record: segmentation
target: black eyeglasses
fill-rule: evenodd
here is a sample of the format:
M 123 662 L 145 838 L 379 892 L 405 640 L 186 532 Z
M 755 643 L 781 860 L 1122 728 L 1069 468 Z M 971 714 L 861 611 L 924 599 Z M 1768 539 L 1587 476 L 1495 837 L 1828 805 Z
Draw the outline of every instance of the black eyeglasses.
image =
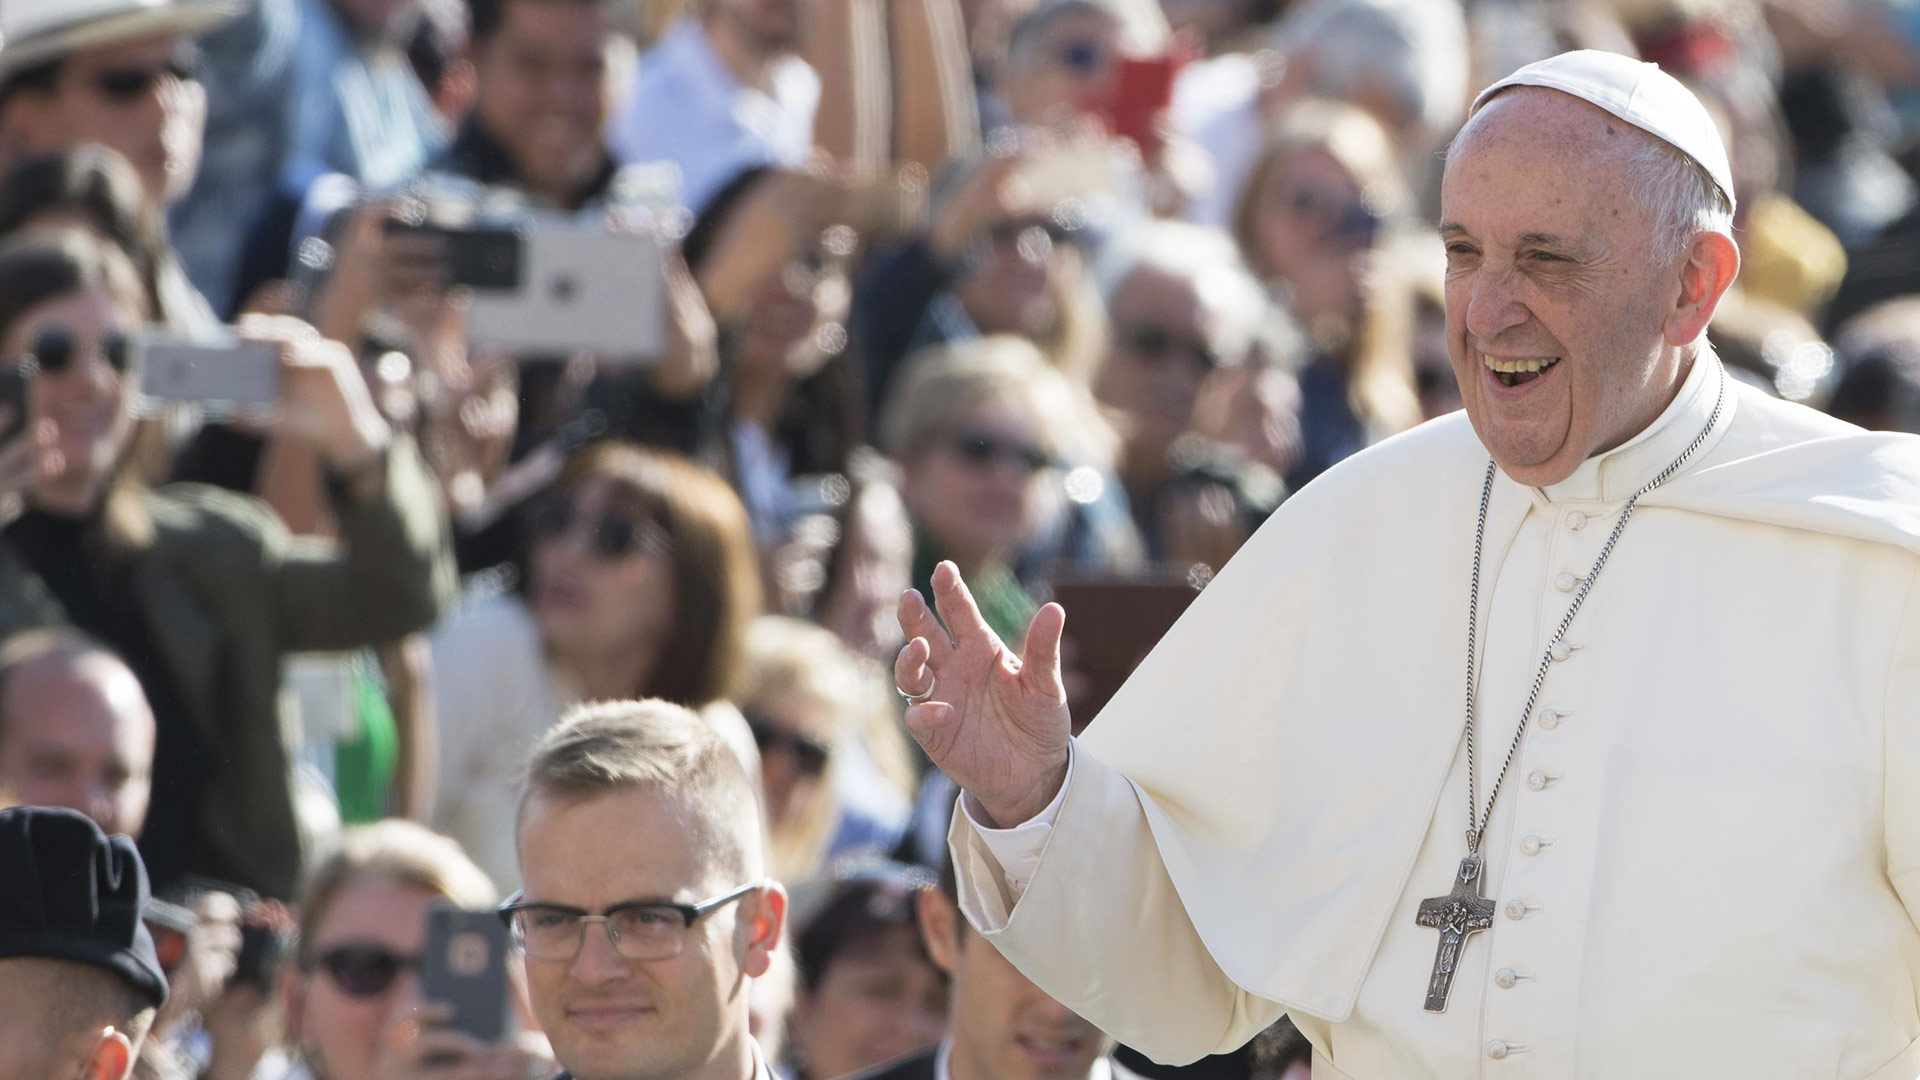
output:
M 118 105 L 129 104 L 150 93 L 156 84 L 169 77 L 181 83 L 193 82 L 197 79 L 197 57 L 186 54 L 179 54 L 160 64 L 143 67 L 123 66 L 104 68 L 91 74 L 89 81 L 93 90 L 102 97 Z
M 668 547 L 665 529 L 656 522 L 642 521 L 610 512 L 584 524 L 590 529 L 589 546 L 597 557 L 609 560 L 621 560 L 636 552 L 661 553 Z M 542 505 L 532 515 L 532 528 L 538 538 L 551 540 L 566 536 L 585 521 L 571 502 L 556 500 Z
M 48 328 L 39 332 L 33 340 L 27 357 L 39 371 L 58 375 L 70 369 L 80 351 L 78 339 L 72 331 L 64 328 Z M 126 373 L 131 363 L 131 343 L 128 335 L 114 332 L 98 338 L 98 346 L 108 365 L 121 375 Z
M 796 769 L 804 776 L 817 777 L 823 774 L 831 758 L 831 749 L 828 745 L 782 728 L 768 719 L 765 714 L 755 710 L 743 710 L 743 714 L 757 746 L 763 755 L 785 752 L 793 757 Z
M 638 901 L 613 905 L 597 915 L 569 905 L 524 902 L 517 890 L 497 911 L 510 930 L 516 947 L 531 961 L 572 962 L 583 946 L 587 923 L 603 923 L 615 952 L 631 961 L 667 960 L 681 954 L 692 925 L 720 908 L 766 886 L 762 881 L 740 887 L 712 899 L 691 904 L 657 901 Z
M 300 965 L 303 971 L 323 970 L 340 991 L 351 997 L 363 999 L 376 997 L 387 992 L 403 971 L 418 968 L 421 956 L 400 953 L 383 945 L 371 943 L 346 943 L 322 951 L 316 956 L 304 958 Z
M 1204 371 L 1212 371 L 1222 364 L 1219 355 L 1209 344 L 1201 340 L 1183 338 L 1163 326 L 1143 323 L 1121 330 L 1120 337 L 1130 350 L 1157 361 L 1176 355 L 1189 360 Z
M 1034 446 L 982 432 L 964 432 L 951 439 L 950 448 L 955 455 L 970 466 L 985 468 L 1003 462 L 1014 464 L 1029 474 L 1036 473 L 1056 464 L 1050 454 Z

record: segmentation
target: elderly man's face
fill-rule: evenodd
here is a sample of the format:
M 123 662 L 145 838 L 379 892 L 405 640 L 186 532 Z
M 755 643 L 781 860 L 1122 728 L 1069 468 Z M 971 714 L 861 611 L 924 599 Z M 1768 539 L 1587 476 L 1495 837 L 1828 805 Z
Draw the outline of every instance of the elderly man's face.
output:
M 1674 315 L 1681 306 L 1684 259 L 1658 266 L 1651 255 L 1652 218 L 1630 195 L 1625 165 L 1649 137 L 1584 102 L 1553 91 L 1525 88 L 1497 97 L 1470 122 L 1451 152 L 1443 185 L 1441 230 L 1448 261 L 1446 295 L 1449 349 L 1466 410 L 1480 438 L 1509 477 L 1524 484 L 1549 485 L 1567 478 L 1586 458 L 1621 444 L 1651 423 L 1671 400 L 1685 373 Z

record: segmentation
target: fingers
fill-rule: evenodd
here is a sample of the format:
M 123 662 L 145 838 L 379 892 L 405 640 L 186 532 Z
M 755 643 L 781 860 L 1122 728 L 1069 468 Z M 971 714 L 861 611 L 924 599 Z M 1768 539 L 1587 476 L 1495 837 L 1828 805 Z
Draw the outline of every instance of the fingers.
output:
M 928 645 L 931 658 L 933 646 L 938 645 L 942 655 L 952 648 L 952 641 L 923 596 L 916 590 L 908 590 L 902 597 L 898 611 L 898 621 L 908 639 L 923 638 Z
M 1065 618 L 1064 609 L 1058 603 L 1049 603 L 1042 606 L 1030 622 L 1022 658 L 1021 679 L 1036 693 L 1057 701 L 1065 701 L 1065 693 L 1061 675 L 1061 642 Z
M 894 673 L 896 686 L 899 691 L 917 699 L 934 691 L 934 675 L 928 665 L 932 648 L 924 637 L 915 637 L 902 648 L 896 660 Z
M 948 560 L 936 567 L 932 581 L 935 603 L 940 618 L 949 629 L 956 649 L 983 649 L 996 652 L 1002 644 L 997 634 L 989 627 L 955 565 Z
M 950 704 L 938 701 L 928 701 L 908 708 L 905 712 L 904 719 L 909 732 L 926 751 L 938 767 L 945 756 L 944 748 L 948 740 L 947 731 L 953 723 L 955 711 Z

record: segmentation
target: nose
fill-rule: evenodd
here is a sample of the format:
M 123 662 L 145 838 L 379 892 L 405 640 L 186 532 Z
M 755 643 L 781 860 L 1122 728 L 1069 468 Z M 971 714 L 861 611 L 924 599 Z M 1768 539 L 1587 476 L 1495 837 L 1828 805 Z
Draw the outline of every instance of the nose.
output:
M 630 962 L 618 953 L 613 944 L 609 923 L 586 924 L 582 927 L 583 937 L 580 949 L 570 966 L 570 972 L 577 981 L 591 985 L 597 985 L 622 979 L 630 973 Z
M 1483 268 L 1475 274 L 1465 316 L 1465 323 L 1468 333 L 1482 344 L 1491 343 L 1502 333 L 1527 321 L 1529 313 L 1518 297 L 1511 268 Z

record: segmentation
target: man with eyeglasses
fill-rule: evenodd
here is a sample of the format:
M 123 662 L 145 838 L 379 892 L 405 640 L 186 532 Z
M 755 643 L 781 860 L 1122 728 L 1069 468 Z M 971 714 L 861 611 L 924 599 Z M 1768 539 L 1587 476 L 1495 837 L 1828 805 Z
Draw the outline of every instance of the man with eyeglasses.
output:
M 6 0 L 0 11 L 0 174 L 25 158 L 91 143 L 102 145 L 124 156 L 139 176 L 150 211 L 160 215 L 186 194 L 198 173 L 208 102 L 195 74 L 199 60 L 192 37 L 230 19 L 239 9 L 237 0 L 115 0 L 85 4 L 66 0 Z M 211 329 L 218 321 L 170 254 L 155 273 L 162 319 L 180 330 Z
M 772 1074 L 749 1030 L 749 981 L 766 974 L 784 928 L 787 903 L 784 889 L 766 878 L 760 810 L 752 783 L 724 741 L 697 715 L 663 701 L 601 703 L 578 708 L 547 734 L 534 750 L 519 808 L 517 841 L 524 888 L 500 909 L 523 956 L 533 1010 L 571 1080 L 770 1080 Z

